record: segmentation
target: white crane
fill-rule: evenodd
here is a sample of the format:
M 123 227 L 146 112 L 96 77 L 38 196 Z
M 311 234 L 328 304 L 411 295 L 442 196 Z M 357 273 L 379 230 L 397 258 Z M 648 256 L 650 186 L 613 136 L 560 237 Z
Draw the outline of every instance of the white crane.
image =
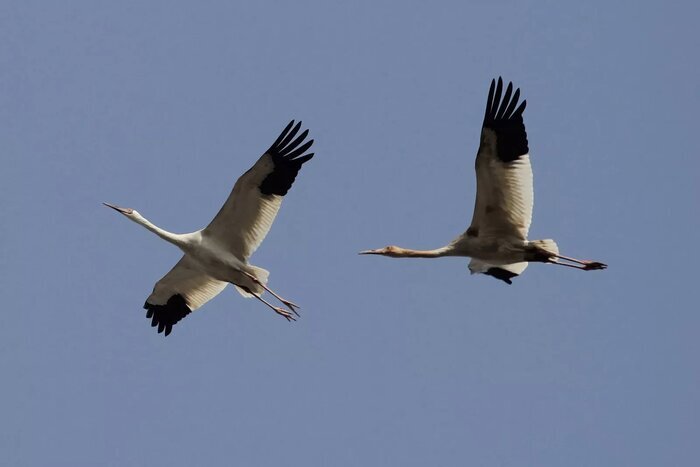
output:
M 218 213 L 206 228 L 191 233 L 175 234 L 155 226 L 134 209 L 103 203 L 181 249 L 184 254 L 178 263 L 157 283 L 144 305 L 152 325 L 166 336 L 170 334 L 173 325 L 217 295 L 230 283 L 245 297 L 254 297 L 290 321 L 296 318 L 298 305 L 282 298 L 267 287 L 269 271 L 249 264 L 248 260 L 264 239 L 270 229 L 285 196 L 292 185 L 302 165 L 313 157 L 314 153 L 304 154 L 313 144 L 313 140 L 304 142 L 309 130 L 304 131 L 297 137 L 301 124 L 292 120 L 272 145 L 258 160 L 254 165 L 237 180 L 230 195 Z M 266 290 L 284 304 L 288 310 L 273 305 L 260 296 Z
M 470 227 L 446 246 L 432 250 L 414 250 L 393 246 L 372 250 L 367 250 L 360 253 L 397 257 L 431 258 L 451 256 L 462 256 L 471 257 L 469 268 L 472 274 L 480 273 L 492 276 L 511 285 L 512 278 L 521 274 L 530 262 L 551 263 L 583 270 L 595 270 L 604 269 L 608 266 L 600 262 L 580 260 L 560 255 L 557 244 L 552 239 L 528 241 L 527 237 L 531 221 L 533 205 L 533 179 L 529 156 L 528 143 L 522 115 L 526 105 L 525 99 L 518 107 L 520 89 L 513 92 L 513 86 L 510 82 L 502 99 L 503 82 L 499 76 L 497 85 L 493 79 L 490 86 L 475 166 L 477 179 L 477 191 L 474 211 Z

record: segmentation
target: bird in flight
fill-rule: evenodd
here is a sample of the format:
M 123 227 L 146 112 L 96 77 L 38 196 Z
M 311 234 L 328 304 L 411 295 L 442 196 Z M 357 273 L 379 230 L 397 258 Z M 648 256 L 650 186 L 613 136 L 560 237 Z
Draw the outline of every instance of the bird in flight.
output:
M 359 253 L 394 257 L 433 258 L 450 256 L 471 257 L 469 268 L 472 274 L 479 273 L 488 275 L 510 284 L 513 278 L 521 274 L 530 262 L 550 263 L 588 271 L 606 269 L 608 265 L 595 261 L 581 260 L 560 255 L 558 247 L 554 240 L 528 240 L 527 236 L 531 222 L 534 196 L 533 191 L 533 179 L 523 115 L 526 105 L 525 99 L 519 106 L 520 89 L 513 91 L 513 84 L 509 83 L 503 95 L 503 83 L 500 76 L 497 83 L 492 79 L 488 95 L 480 142 L 475 164 L 477 183 L 476 203 L 470 227 L 446 246 L 432 250 L 415 250 L 393 246 L 372 250 L 367 250 Z
M 217 295 L 230 283 L 246 298 L 254 297 L 289 321 L 296 320 L 298 305 L 281 297 L 267 287 L 269 272 L 247 262 L 265 238 L 280 208 L 283 198 L 291 187 L 302 165 L 313 157 L 313 153 L 304 154 L 313 145 L 313 140 L 304 142 L 308 134 L 308 129 L 297 135 L 302 125 L 292 120 L 270 147 L 247 172 L 237 180 L 230 195 L 218 213 L 206 228 L 190 233 L 176 234 L 157 227 L 134 209 L 103 203 L 179 248 L 184 254 L 178 263 L 157 283 L 144 305 L 152 325 L 166 336 L 170 334 L 173 325 Z M 271 304 L 260 296 L 267 291 L 284 305 L 287 309 Z

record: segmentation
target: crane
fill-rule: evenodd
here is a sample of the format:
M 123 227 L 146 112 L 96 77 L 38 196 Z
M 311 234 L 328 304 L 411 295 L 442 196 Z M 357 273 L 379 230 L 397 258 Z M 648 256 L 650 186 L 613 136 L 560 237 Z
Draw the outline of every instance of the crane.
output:
M 503 95 L 503 82 L 500 76 L 497 81 L 491 80 L 475 165 L 477 184 L 476 200 L 471 224 L 467 230 L 443 247 L 431 250 L 413 250 L 392 245 L 384 248 L 363 251 L 359 254 L 378 255 L 397 258 L 431 258 L 455 256 L 472 258 L 469 264 L 470 273 L 486 274 L 511 285 L 513 278 L 521 274 L 531 262 L 549 263 L 587 271 L 607 269 L 607 265 L 596 261 L 581 260 L 560 255 L 556 242 L 551 239 L 529 241 L 527 237 L 531 221 L 534 197 L 533 190 L 533 179 L 523 115 L 526 105 L 525 99 L 519 106 L 520 89 L 513 90 L 513 83 L 509 83 Z
M 169 232 L 153 224 L 134 209 L 103 203 L 180 249 L 184 254 L 177 264 L 156 283 L 144 306 L 152 325 L 166 336 L 171 333 L 173 325 L 217 295 L 230 283 L 245 298 L 255 298 L 289 321 L 298 317 L 298 305 L 279 296 L 267 286 L 269 271 L 250 264 L 248 260 L 265 238 L 281 206 L 282 200 L 291 187 L 302 165 L 313 157 L 314 153 L 305 154 L 313 144 L 313 139 L 305 142 L 309 129 L 298 135 L 302 123 L 292 120 L 257 162 L 237 180 L 227 200 L 213 219 L 205 228 L 191 233 L 177 234 Z M 266 290 L 287 308 L 275 306 L 261 296 Z

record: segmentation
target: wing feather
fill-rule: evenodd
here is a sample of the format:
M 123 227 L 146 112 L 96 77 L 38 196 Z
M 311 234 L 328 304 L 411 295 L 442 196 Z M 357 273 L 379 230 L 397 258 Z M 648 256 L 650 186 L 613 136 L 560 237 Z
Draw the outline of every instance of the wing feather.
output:
M 159 333 L 165 331 L 165 336 L 169 335 L 173 325 L 220 293 L 228 283 L 216 280 L 196 268 L 191 259 L 186 254 L 168 273 L 155 284 L 153 291 L 146 301 L 144 307 L 147 311 L 147 318 L 152 320 L 152 326 L 157 327 Z
M 273 144 L 246 173 L 237 180 L 231 193 L 219 212 L 202 233 L 226 248 L 242 260 L 247 260 L 260 245 L 268 233 L 281 206 L 283 198 L 291 187 L 302 165 L 313 157 L 314 153 L 304 154 L 313 144 L 313 140 L 303 143 L 308 134 L 308 130 L 304 131 L 294 140 L 301 127 L 301 121 L 296 124 L 293 119 L 285 128 Z
M 468 266 L 472 274 L 485 274 L 500 280 L 508 284 L 512 284 L 512 279 L 520 275 L 527 268 L 528 264 L 527 262 L 523 262 L 506 264 L 492 264 L 482 260 L 472 258 Z
M 530 162 L 527 137 L 522 115 L 526 106 L 525 100 L 516 108 L 520 93 L 519 89 L 512 93 L 513 86 L 510 82 L 501 102 L 503 84 L 500 76 L 497 83 L 492 80 L 488 95 L 480 146 L 477 154 L 475 166 L 477 179 L 477 191 L 474 212 L 469 230 L 470 235 L 487 236 L 511 236 L 525 240 L 530 227 L 534 197 L 532 171 Z

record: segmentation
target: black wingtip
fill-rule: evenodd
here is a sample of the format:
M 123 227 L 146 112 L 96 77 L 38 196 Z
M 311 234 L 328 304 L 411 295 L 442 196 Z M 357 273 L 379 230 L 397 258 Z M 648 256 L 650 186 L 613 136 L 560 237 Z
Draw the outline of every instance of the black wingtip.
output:
M 293 158 L 304 152 L 303 151 L 299 152 L 295 151 L 303 142 L 309 133 L 308 129 L 302 132 L 299 136 L 294 139 L 301 128 L 302 124 L 301 120 L 297 122 L 293 119 L 285 128 L 275 141 L 266 152 L 274 158 Z M 311 139 L 311 144 L 306 143 L 304 150 L 308 149 L 313 142 Z
M 508 284 L 508 285 L 512 285 L 512 281 L 511 279 L 518 276 L 518 274 L 512 272 L 501 268 L 493 267 L 487 270 L 484 274 L 485 274 L 500 280 Z
M 272 170 L 263 180 L 259 186 L 261 193 L 265 195 L 275 195 L 284 196 L 291 187 L 302 165 L 312 158 L 313 154 L 303 154 L 313 146 L 315 140 L 304 141 L 309 134 L 309 130 L 304 130 L 295 140 L 294 137 L 301 127 L 301 120 L 295 126 L 293 121 L 285 129 L 285 131 L 266 152 L 272 159 L 274 166 Z
M 272 145 L 271 148 L 278 146 L 283 139 L 287 134 L 294 124 L 296 120 L 291 120 L 288 124 L 282 131 L 278 137 Z
M 527 104 L 527 100 L 523 100 L 523 101 L 516 111 L 513 114 L 513 116 L 522 116 Z
M 485 111 L 484 120 L 485 122 L 487 120 L 491 112 L 491 107 L 492 107 L 495 88 L 495 79 L 492 79 L 490 85 L 488 94 L 486 107 Z
M 491 107 L 490 118 L 494 120 L 501 100 L 503 84 L 501 77 L 499 77 L 497 84 L 495 93 L 493 103 Z
M 509 82 L 504 96 L 502 100 L 499 108 L 496 114 L 496 119 L 498 120 L 503 119 L 505 113 L 507 108 L 510 104 L 511 94 L 512 96 L 513 87 L 512 82 Z
M 500 120 L 508 120 L 516 116 L 520 108 L 515 112 L 512 111 L 518 103 L 520 96 L 520 88 L 515 88 L 512 82 L 508 82 L 505 92 L 503 94 L 503 79 L 499 76 L 497 82 L 494 78 L 491 82 L 487 99 L 484 124 L 491 123 Z M 522 111 L 524 108 L 521 103 Z
M 156 305 L 146 302 L 143 308 L 147 310 L 146 317 L 151 320 L 151 327 L 157 327 L 157 333 L 163 333 L 166 337 L 172 332 L 172 326 L 192 312 L 182 295 L 177 294 L 170 297 L 165 305 Z
M 298 132 L 301 126 L 301 122 L 298 122 L 287 134 L 275 147 L 274 145 L 273 151 L 281 152 L 285 148 Z
M 503 79 L 499 76 L 497 81 L 492 79 L 487 100 L 483 126 L 496 132 L 498 157 L 503 162 L 511 162 L 528 153 L 529 151 L 527 137 L 522 115 L 526 107 L 526 99 L 518 107 L 518 101 L 520 97 L 520 88 L 514 89 L 513 83 L 509 82 L 503 95 Z

